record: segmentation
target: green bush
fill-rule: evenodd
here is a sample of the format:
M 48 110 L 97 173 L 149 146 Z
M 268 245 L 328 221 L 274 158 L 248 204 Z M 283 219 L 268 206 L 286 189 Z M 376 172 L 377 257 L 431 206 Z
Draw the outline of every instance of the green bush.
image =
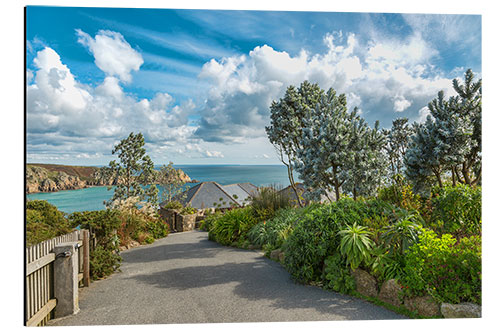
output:
M 273 217 L 278 210 L 291 207 L 292 205 L 290 198 L 281 194 L 277 188 L 271 187 L 260 187 L 258 191 L 257 195 L 250 197 L 250 206 L 253 210 L 254 214 L 259 221 L 266 221 Z
M 404 181 L 400 176 L 396 180 L 396 184 L 381 188 L 379 190 L 377 198 L 384 201 L 401 208 L 408 210 L 420 210 L 422 206 L 422 200 L 420 196 L 412 191 L 412 186 Z
M 467 302 L 481 303 L 481 236 L 464 237 L 459 242 L 451 234 L 444 234 L 439 238 L 435 232 L 422 228 L 419 242 L 411 247 L 406 254 L 405 275 L 402 280 L 405 290 L 412 295 L 421 295 L 428 293 L 440 302 L 458 303 Z
M 206 231 L 210 231 L 215 221 L 219 219 L 222 215 L 222 213 L 217 211 L 217 212 L 210 214 L 206 214 L 204 218 L 200 223 L 200 229 Z
M 66 234 L 71 232 L 73 228 L 64 215 L 64 213 L 58 210 L 54 205 L 42 200 L 35 200 L 26 202 L 26 241 L 27 247 L 55 237 Z
M 284 244 L 285 257 L 284 266 L 296 281 L 302 282 L 317 281 L 321 278 L 324 260 L 328 256 L 334 254 L 337 250 L 340 240 L 338 233 L 343 225 L 336 217 L 336 212 L 337 208 L 335 203 L 327 205 L 320 206 L 305 213 Z
M 189 206 L 188 206 L 181 208 L 180 214 L 185 215 L 189 215 L 197 213 L 197 209 L 194 208 Z
M 345 260 L 340 254 L 336 253 L 335 255 L 327 257 L 325 260 L 325 265 L 323 275 L 322 277 L 325 282 L 326 287 L 340 293 L 348 294 L 354 290 L 355 290 L 356 286 L 354 278 L 353 278 Z
M 121 223 L 119 212 L 115 210 L 110 210 L 105 210 L 96 211 L 74 212 L 67 217 L 73 226 L 79 226 L 83 229 L 87 229 L 95 234 L 97 243 L 96 247 L 90 254 L 90 273 L 92 279 L 102 278 L 111 274 L 120 267 L 121 258 L 118 253 L 119 247 L 119 240 L 116 231 L 119 227 Z
M 369 238 L 371 234 L 366 227 L 359 226 L 355 222 L 352 226 L 348 225 L 341 229 L 338 233 L 341 238 L 339 249 L 341 254 L 346 257 L 347 262 L 354 271 L 360 264 L 365 263 L 368 265 L 370 261 L 370 253 L 375 243 Z
M 214 240 L 219 243 L 225 245 L 230 245 L 235 242 L 246 240 L 247 234 L 250 230 L 257 222 L 257 221 L 253 215 L 253 210 L 249 207 L 244 207 L 246 208 L 234 209 L 229 211 L 224 214 L 219 216 L 212 221 L 212 225 L 209 231 L 209 239 Z
M 294 208 L 288 208 L 286 209 L 280 209 L 272 219 L 259 223 L 252 228 L 248 234 L 248 238 L 252 244 L 258 245 L 262 247 L 263 245 L 267 244 L 271 250 L 280 248 L 291 233 L 294 227 L 303 214 L 304 209 Z
M 454 187 L 450 186 L 433 189 L 432 200 L 432 213 L 430 223 L 430 227 L 437 232 L 441 234 L 450 233 L 457 237 L 461 237 L 481 234 L 481 187 L 473 187 L 465 185 L 458 185 Z
M 99 244 L 90 254 L 90 275 L 93 280 L 100 279 L 110 275 L 114 272 L 119 269 L 121 261 L 121 257 L 117 252 L 108 250 Z
M 182 204 L 178 201 L 169 201 L 162 207 L 165 209 L 181 209 L 183 208 Z

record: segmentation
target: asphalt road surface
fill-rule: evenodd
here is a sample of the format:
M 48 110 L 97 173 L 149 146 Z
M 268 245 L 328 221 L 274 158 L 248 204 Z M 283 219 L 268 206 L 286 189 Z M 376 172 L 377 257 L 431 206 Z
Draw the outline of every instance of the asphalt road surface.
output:
M 310 321 L 405 319 L 401 315 L 359 299 L 314 287 L 294 283 L 289 274 L 280 264 L 266 258 L 258 251 L 244 250 L 222 246 L 207 239 L 207 233 L 200 231 L 173 234 L 150 245 L 139 247 L 122 252 L 123 261 L 121 271 L 104 280 L 93 282 L 90 287 L 82 289 L 80 293 L 80 313 L 51 321 L 51 326 L 198 323 L 259 322 Z

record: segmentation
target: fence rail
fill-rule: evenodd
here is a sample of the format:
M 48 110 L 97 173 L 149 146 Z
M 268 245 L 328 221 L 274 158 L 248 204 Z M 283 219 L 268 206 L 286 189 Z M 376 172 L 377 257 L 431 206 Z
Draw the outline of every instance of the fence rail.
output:
M 25 317 L 26 326 L 44 326 L 53 316 L 53 310 L 57 305 L 57 301 L 54 296 L 54 273 L 53 264 L 57 257 L 53 252 L 54 248 L 59 244 L 69 242 L 78 242 L 78 267 L 79 279 L 82 280 L 84 286 L 88 286 L 90 282 L 89 273 L 89 248 L 96 243 L 94 237 L 89 237 L 89 231 L 82 229 L 68 234 L 44 241 L 26 248 Z

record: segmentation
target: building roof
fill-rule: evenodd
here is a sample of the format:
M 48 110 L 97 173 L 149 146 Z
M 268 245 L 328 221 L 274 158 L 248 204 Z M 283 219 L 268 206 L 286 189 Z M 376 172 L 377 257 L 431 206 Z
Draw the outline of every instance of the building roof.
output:
M 258 188 L 254 185 L 250 183 L 240 183 L 238 184 L 231 184 L 222 186 L 225 192 L 229 194 L 233 198 L 241 205 L 244 205 L 246 200 L 251 196 L 256 195 Z
M 194 186 L 180 194 L 174 197 L 174 199 L 180 202 L 183 206 L 190 206 L 197 209 L 213 208 L 227 208 L 244 205 L 244 200 L 257 191 L 257 187 L 254 185 L 249 183 L 239 184 L 233 184 L 222 186 L 215 182 L 203 182 Z M 165 205 L 162 202 L 160 206 Z M 237 198 L 234 197 L 236 194 Z

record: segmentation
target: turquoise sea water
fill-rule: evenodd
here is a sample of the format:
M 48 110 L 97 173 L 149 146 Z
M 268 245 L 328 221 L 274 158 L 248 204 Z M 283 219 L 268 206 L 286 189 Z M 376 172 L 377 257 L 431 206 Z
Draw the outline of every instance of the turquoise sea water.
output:
M 176 168 L 180 168 L 192 179 L 200 182 L 207 181 L 214 181 L 222 185 L 237 183 L 249 182 L 257 186 L 261 186 L 274 185 L 284 187 L 289 185 L 286 167 L 283 165 L 175 165 Z M 29 200 L 45 200 L 54 205 L 60 210 L 67 213 L 71 213 L 76 211 L 97 210 L 105 209 L 103 202 L 111 198 L 113 194 L 113 190 L 109 190 L 105 187 L 93 187 L 84 189 L 63 191 L 46 193 L 38 193 L 26 195 Z M 197 184 L 189 184 L 190 187 Z M 297 175 L 295 175 L 297 182 L 298 180 Z

